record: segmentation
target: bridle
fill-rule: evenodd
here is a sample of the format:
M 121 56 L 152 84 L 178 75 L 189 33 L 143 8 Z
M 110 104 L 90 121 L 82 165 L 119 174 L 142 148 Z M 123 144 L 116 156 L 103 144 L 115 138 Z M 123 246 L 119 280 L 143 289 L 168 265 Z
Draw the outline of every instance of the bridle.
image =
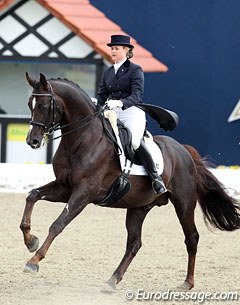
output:
M 48 111 L 48 115 L 46 120 L 45 123 L 40 122 L 31 120 L 29 123 L 31 125 L 35 126 L 39 126 L 43 128 L 42 134 L 51 135 L 57 128 L 59 125 L 59 124 L 55 122 L 56 115 L 56 111 L 58 111 L 62 116 L 62 114 L 59 107 L 56 102 L 56 100 L 53 94 L 53 90 L 51 85 L 50 82 L 47 82 L 50 89 L 50 93 L 32 93 L 32 96 L 46 96 L 50 97 L 50 106 Z
M 61 130 L 67 127 L 77 125 L 77 126 L 70 130 L 66 132 L 61 134 L 62 135 L 49 139 L 52 141 L 62 137 L 63 136 L 78 130 L 81 128 L 86 127 L 91 122 L 93 118 L 100 116 L 104 111 L 106 107 L 103 107 L 97 110 L 97 111 L 90 115 L 81 119 L 76 120 L 70 123 L 60 126 L 60 124 L 55 122 L 56 114 L 56 112 L 59 112 L 60 116 L 61 117 L 63 113 L 61 112 L 60 107 L 59 107 L 53 94 L 53 90 L 51 85 L 49 81 L 47 83 L 50 89 L 50 93 L 32 93 L 32 96 L 47 96 L 51 98 L 50 101 L 50 105 L 47 118 L 45 122 L 45 123 L 40 122 L 31 120 L 29 124 L 33 126 L 38 126 L 43 128 L 42 134 L 46 136 L 52 135 L 54 131 Z

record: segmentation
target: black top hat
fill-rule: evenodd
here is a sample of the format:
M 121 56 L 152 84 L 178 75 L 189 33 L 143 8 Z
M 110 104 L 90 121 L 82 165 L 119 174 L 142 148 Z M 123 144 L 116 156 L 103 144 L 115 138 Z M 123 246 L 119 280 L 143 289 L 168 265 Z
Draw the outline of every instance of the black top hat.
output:
M 106 45 L 110 47 L 115 45 L 126 46 L 132 49 L 134 48 L 134 46 L 130 44 L 130 37 L 125 35 L 112 35 L 111 38 L 111 42 Z

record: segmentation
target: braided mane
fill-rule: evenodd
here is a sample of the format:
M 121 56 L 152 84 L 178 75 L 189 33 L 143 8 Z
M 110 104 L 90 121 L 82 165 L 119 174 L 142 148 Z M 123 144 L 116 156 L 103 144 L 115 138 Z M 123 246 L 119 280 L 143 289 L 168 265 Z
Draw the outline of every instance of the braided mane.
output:
M 79 88 L 82 90 L 83 90 L 78 84 L 72 81 L 65 78 L 62 78 L 59 77 L 55 78 L 51 78 L 47 80 L 52 81 L 56 81 L 65 83 L 69 83 L 73 85 L 74 87 Z
M 52 81 L 59 82 L 65 84 L 70 85 L 76 89 L 81 91 L 81 94 L 84 95 L 89 101 L 90 97 L 89 96 L 84 89 L 83 89 L 76 83 L 72 81 L 65 78 L 62 78 L 58 77 L 56 78 L 52 78 L 48 79 L 48 81 Z

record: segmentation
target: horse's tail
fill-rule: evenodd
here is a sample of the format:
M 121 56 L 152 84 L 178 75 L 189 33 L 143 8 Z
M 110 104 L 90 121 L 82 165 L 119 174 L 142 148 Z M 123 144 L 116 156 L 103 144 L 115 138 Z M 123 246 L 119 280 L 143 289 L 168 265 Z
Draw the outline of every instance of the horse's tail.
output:
M 240 209 L 238 204 L 236 200 L 228 195 L 223 186 L 213 174 L 208 170 L 206 162 L 193 147 L 187 145 L 183 145 L 188 151 L 191 155 L 196 167 L 197 177 L 197 190 L 198 200 L 202 209 L 204 216 L 205 221 L 208 226 L 210 224 L 214 227 L 224 231 L 233 231 L 240 228 Z

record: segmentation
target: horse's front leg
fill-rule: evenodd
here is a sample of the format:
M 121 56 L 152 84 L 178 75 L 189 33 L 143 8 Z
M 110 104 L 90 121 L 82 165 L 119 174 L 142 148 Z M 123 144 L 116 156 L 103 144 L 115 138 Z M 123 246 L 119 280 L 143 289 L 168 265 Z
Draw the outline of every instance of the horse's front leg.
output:
M 23 232 L 24 242 L 29 251 L 32 252 L 36 251 L 39 243 L 38 238 L 30 233 L 31 227 L 31 217 L 34 205 L 38 200 L 46 200 L 54 202 L 67 202 L 70 196 L 70 192 L 65 187 L 61 187 L 55 180 L 39 188 L 31 190 L 26 199 L 26 203 L 25 208 L 20 226 L 20 228 Z
M 108 283 L 111 287 L 115 289 L 117 284 L 122 280 L 123 276 L 131 262 L 135 256 L 142 245 L 141 237 L 142 229 L 142 225 L 145 218 L 149 210 L 143 207 L 139 208 L 127 209 L 126 222 L 126 226 L 128 235 L 127 240 L 127 244 L 125 253 L 123 258 L 118 267 L 114 272 Z
M 24 270 L 24 272 L 37 272 L 39 269 L 39 262 L 45 257 L 48 250 L 51 244 L 57 235 L 59 235 L 68 224 L 88 205 L 89 201 L 81 196 L 82 197 L 78 196 L 77 197 L 73 194 L 70 198 L 68 204 L 67 204 L 62 212 L 59 216 L 52 224 L 49 229 L 49 231 L 48 235 L 43 244 L 37 251 L 33 257 L 28 261 Z

